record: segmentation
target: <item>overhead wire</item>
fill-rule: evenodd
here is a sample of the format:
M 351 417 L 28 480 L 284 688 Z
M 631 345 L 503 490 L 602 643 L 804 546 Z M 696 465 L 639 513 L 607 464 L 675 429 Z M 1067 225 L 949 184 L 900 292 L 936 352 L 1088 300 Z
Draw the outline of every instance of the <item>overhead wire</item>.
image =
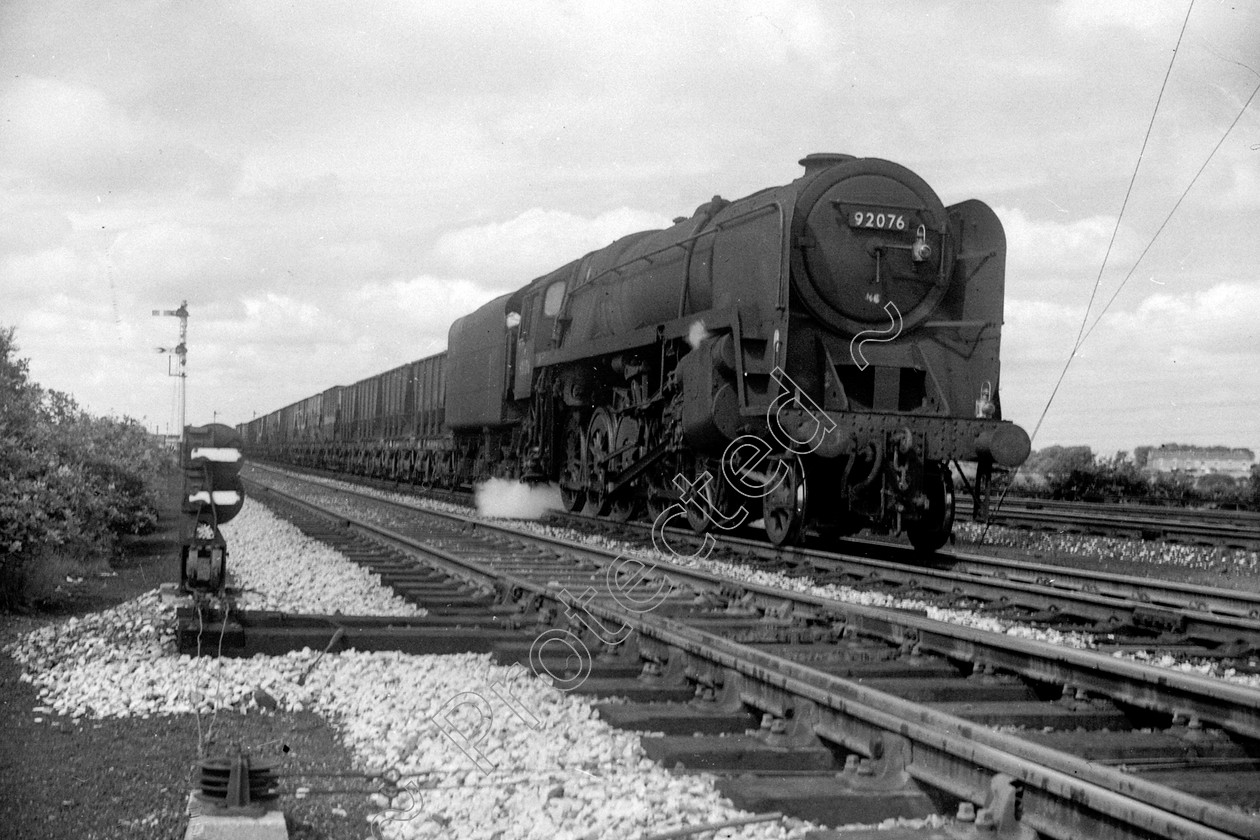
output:
M 1194 4 L 1191 0 L 1157 97 L 1153 111 L 1116 222 L 1079 328 L 1077 338 L 1030 437 L 1030 441 L 1035 438 L 1085 337 L 1089 316 L 1102 281 L 1102 277 L 1107 265 L 1132 193 L 1172 70 L 1183 39 Z
M 1159 90 L 1134 168 L 1102 262 L 1081 321 L 1073 347 L 1053 387 L 1050 395 L 1029 437 L 1030 445 L 1035 439 L 1078 351 L 1086 336 L 1090 313 L 1102 282 L 1102 277 L 1107 265 L 1144 158 L 1145 154 L 1173 68 L 1183 40 L 1194 5 L 1194 0 L 1190 0 L 1175 46 Z M 1015 480 L 1023 465 L 1017 467 L 1006 484 L 993 509 L 999 511 Z M 991 521 L 991 517 L 986 523 L 979 539 L 979 544 L 984 545 Z
M 1260 91 L 1259 83 L 1240 109 L 1238 113 L 1205 160 L 1178 199 L 1120 284 L 1078 343 L 1078 349 L 1094 330 L 1135 272 L 1138 266 L 1154 244 L 1197 181 L 1238 123 Z

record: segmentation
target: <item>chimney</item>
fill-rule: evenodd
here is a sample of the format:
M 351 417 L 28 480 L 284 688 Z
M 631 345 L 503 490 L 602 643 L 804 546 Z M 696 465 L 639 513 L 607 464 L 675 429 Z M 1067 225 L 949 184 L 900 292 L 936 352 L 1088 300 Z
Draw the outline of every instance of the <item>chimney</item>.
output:
M 805 167 L 805 176 L 811 176 L 825 169 L 858 159 L 854 156 L 845 154 L 829 153 L 812 153 L 800 160 L 799 164 Z

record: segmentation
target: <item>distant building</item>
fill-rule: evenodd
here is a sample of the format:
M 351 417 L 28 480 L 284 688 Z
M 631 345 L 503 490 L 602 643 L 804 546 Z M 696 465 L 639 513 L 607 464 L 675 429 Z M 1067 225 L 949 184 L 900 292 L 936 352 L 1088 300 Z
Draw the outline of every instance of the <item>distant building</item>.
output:
M 156 443 L 164 449 L 175 452 L 178 452 L 180 448 L 180 440 L 179 435 L 159 434 L 151 433 L 150 438 Z
M 1212 474 L 1222 474 L 1237 478 L 1247 478 L 1250 474 L 1255 457 L 1253 450 L 1242 448 L 1230 448 L 1219 446 L 1206 447 L 1184 446 L 1167 444 L 1147 450 L 1144 467 L 1149 471 L 1156 473 L 1179 473 L 1184 475 L 1197 476 Z

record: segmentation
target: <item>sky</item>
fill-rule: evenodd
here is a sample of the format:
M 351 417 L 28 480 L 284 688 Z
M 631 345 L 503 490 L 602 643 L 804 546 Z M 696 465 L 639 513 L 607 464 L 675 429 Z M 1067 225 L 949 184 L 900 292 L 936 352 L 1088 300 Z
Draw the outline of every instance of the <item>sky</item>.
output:
M 1089 324 L 1116 298 L 1074 357 L 1033 444 L 1087 444 L 1102 454 L 1170 441 L 1260 447 L 1260 97 L 1247 103 L 1260 82 L 1260 4 L 1236 0 L 909 2 L 478 2 L 470 0 L 88 2 L 4 0 L 0 4 L 0 327 L 11 327 L 36 382 L 72 394 L 90 412 L 133 417 L 162 432 L 177 425 L 175 390 L 163 349 L 178 343 L 178 319 L 150 314 L 189 303 L 187 422 L 236 422 L 444 349 L 449 322 L 486 301 L 631 231 L 662 227 L 717 194 L 733 199 L 798 178 L 804 154 L 833 151 L 893 160 L 920 174 L 948 204 L 978 197 L 998 211 L 1008 238 L 1002 389 L 1003 416 L 1035 430 L 1094 296 Z

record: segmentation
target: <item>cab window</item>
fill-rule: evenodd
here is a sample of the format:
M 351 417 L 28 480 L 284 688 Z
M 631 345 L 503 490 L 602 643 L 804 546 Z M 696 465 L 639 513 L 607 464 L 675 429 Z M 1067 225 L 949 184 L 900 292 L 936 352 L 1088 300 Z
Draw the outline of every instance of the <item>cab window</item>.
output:
M 565 290 L 565 285 L 563 281 L 558 281 L 549 286 L 546 290 L 544 300 L 543 313 L 545 317 L 554 317 L 559 313 L 563 299 Z

